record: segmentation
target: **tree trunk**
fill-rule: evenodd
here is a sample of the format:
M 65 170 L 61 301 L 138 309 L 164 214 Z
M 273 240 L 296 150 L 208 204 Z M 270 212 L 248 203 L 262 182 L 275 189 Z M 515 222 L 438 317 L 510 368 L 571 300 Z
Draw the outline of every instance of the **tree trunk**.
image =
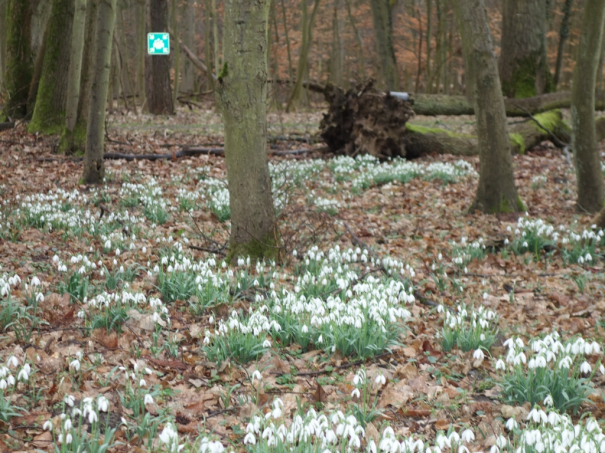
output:
M 473 115 L 475 111 L 473 106 L 465 96 L 432 95 L 428 94 L 419 93 L 413 95 L 414 103 L 413 109 L 416 114 L 432 116 L 441 115 Z M 530 98 L 518 99 L 504 99 L 505 107 L 507 116 L 526 116 L 556 109 L 571 107 L 571 91 L 544 94 Z M 605 93 L 597 93 L 595 96 L 595 110 L 605 110 Z
M 363 48 L 363 41 L 360 33 L 356 25 L 356 23 L 351 10 L 350 0 L 344 0 L 346 5 L 348 18 L 354 33 L 355 38 L 358 49 L 357 66 L 358 66 L 357 73 L 358 71 L 357 78 L 361 80 L 366 80 L 365 60 Z
M 84 45 L 85 26 L 87 6 L 87 0 L 76 0 L 74 14 L 72 29 L 67 95 L 65 124 L 59 145 L 59 152 L 68 154 L 72 152 L 72 148 L 73 144 L 77 118 L 77 114 L 80 92 L 80 88 L 82 65 L 82 57 Z
M 605 207 L 601 209 L 601 210 L 593 219 L 590 224 L 594 224 L 598 227 L 596 228 L 605 229 Z
M 225 154 L 230 197 L 231 227 L 229 259 L 241 256 L 275 259 L 279 256 L 279 242 L 266 149 L 267 49 L 267 31 L 270 0 L 225 0 L 224 55 L 224 67 L 218 80 L 217 95 L 225 126 Z
M 95 72 L 91 95 L 90 109 L 88 117 L 88 127 L 86 137 L 86 149 L 84 159 L 83 179 L 85 184 L 99 184 L 103 182 L 105 169 L 103 157 L 104 149 L 104 126 L 110 71 L 113 35 L 116 13 L 117 0 L 99 0 L 97 22 L 97 42 L 95 60 Z
M 7 0 L 0 0 L 0 93 L 4 92 L 4 75 L 6 67 L 6 37 L 7 15 Z
M 145 109 L 146 98 L 145 79 L 145 65 L 146 61 L 145 57 L 146 51 L 146 32 L 147 28 L 146 24 L 147 8 L 147 0 L 139 0 L 137 4 L 137 52 L 136 56 L 137 60 L 137 92 L 141 105 L 141 110 Z
M 288 60 L 288 74 L 290 79 L 292 79 L 294 75 L 292 59 L 290 42 L 288 30 L 288 23 L 286 15 L 286 10 L 284 0 L 281 0 L 282 13 L 283 17 L 284 26 L 284 30 Z
M 67 95 L 67 85 L 71 44 L 71 32 L 74 10 L 74 0 L 53 0 L 46 41 L 42 71 L 32 118 L 28 128 L 28 133 L 61 134 L 65 122 L 65 111 Z
M 382 69 L 380 72 L 384 85 L 388 91 L 398 91 L 399 87 L 399 76 L 393 41 L 393 9 L 394 3 L 390 0 L 370 0 L 377 51 Z
M 340 37 L 340 23 L 338 15 L 339 6 L 339 0 L 334 0 L 332 28 L 332 45 L 330 63 L 330 70 L 329 79 L 333 84 L 342 85 L 343 79 L 343 64 L 342 45 Z
M 184 8 L 182 8 L 181 23 L 182 37 L 182 41 L 189 49 L 195 49 L 195 33 L 196 19 L 195 15 L 194 0 L 186 0 Z M 181 85 L 181 92 L 189 93 L 193 92 L 196 73 L 193 63 L 189 59 L 185 58 L 183 62 Z
M 573 0 L 565 0 L 563 7 L 563 16 L 560 27 L 559 34 L 559 38 L 555 68 L 555 73 L 553 83 L 555 90 L 559 83 L 562 67 L 565 42 L 569 36 L 570 21 L 572 10 L 572 6 Z
M 302 94 L 303 82 L 308 73 L 308 55 L 312 40 L 312 34 L 314 23 L 320 0 L 314 0 L 314 4 L 311 16 L 307 21 L 308 11 L 307 0 L 302 0 L 302 10 L 303 12 L 301 20 L 302 27 L 302 40 L 300 48 L 299 59 L 297 69 L 296 80 L 286 106 L 286 112 L 290 111 L 300 99 Z
M 174 87 L 172 101 L 175 107 L 180 87 L 180 47 L 177 41 L 174 45 Z M 172 26 L 174 35 L 178 37 L 180 33 L 180 27 L 178 26 L 177 11 L 176 4 L 177 6 L 177 0 L 172 0 L 171 5 L 171 14 Z
M 6 67 L 4 84 L 5 84 L 6 99 L 1 116 L 13 119 L 24 118 L 27 113 L 27 99 L 33 71 L 32 52 L 30 46 L 32 7 L 30 0 L 8 0 L 7 8 Z
M 27 113 L 26 118 L 31 119 L 35 106 L 41 77 L 44 64 L 44 59 L 47 40 L 46 37 L 48 33 L 48 22 L 47 24 L 47 28 L 44 32 L 44 38 L 38 48 L 33 69 L 32 77 L 27 98 Z
M 147 55 L 145 67 L 146 79 L 146 91 L 147 107 L 150 114 L 174 114 L 174 105 L 172 101 L 172 94 L 170 76 L 170 72 L 171 64 L 169 55 Z M 150 0 L 149 9 L 149 32 L 168 32 L 168 7 L 167 0 Z
M 213 73 L 220 71 L 220 68 L 214 67 L 212 56 L 211 37 L 212 14 L 211 13 L 211 0 L 205 0 L 205 11 L 204 34 L 204 42 L 205 58 L 208 70 L 206 71 L 209 89 L 214 90 L 214 79 L 212 76 Z
M 573 75 L 571 112 L 572 116 L 572 145 L 574 152 L 578 189 L 577 205 L 581 210 L 589 212 L 598 212 L 603 206 L 605 198 L 603 179 L 596 138 L 594 111 L 595 87 L 596 74 L 602 40 L 605 11 L 605 0 L 586 0 L 584 15 L 577 57 Z
M 480 150 L 480 177 L 476 197 L 470 208 L 470 212 L 477 210 L 487 213 L 514 212 L 525 209 L 519 197 L 515 186 L 509 138 L 507 131 L 506 116 L 494 50 L 484 0 L 455 0 L 456 14 L 463 45 L 463 51 L 467 66 L 467 73 L 473 82 L 474 94 L 474 102 L 477 124 L 478 141 Z
M 503 0 L 501 52 L 499 66 L 499 72 L 504 95 L 510 98 L 525 98 L 553 91 L 553 82 L 549 71 L 546 50 L 546 5 L 545 0 Z

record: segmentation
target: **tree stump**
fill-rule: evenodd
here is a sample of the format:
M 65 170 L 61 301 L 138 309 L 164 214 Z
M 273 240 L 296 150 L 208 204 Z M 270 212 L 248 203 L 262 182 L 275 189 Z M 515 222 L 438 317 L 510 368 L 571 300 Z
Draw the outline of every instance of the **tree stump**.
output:
M 397 157 L 406 157 L 405 141 L 406 129 L 406 122 L 414 115 L 411 102 L 402 100 L 376 88 L 374 79 L 359 84 L 345 92 L 342 88 L 329 84 L 324 88 L 324 95 L 329 107 L 320 124 L 321 137 L 335 154 L 355 156 L 359 154 L 370 154 L 381 159 Z

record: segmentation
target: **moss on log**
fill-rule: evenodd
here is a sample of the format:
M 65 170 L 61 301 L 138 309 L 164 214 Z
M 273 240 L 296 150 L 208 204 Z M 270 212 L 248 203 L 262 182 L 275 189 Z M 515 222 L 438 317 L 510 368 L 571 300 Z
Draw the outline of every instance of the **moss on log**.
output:
M 455 133 L 437 128 L 429 128 L 408 123 L 405 138 L 406 157 L 412 158 L 431 153 L 460 155 L 465 156 L 475 155 L 479 153 L 477 137 L 473 135 Z M 538 125 L 533 120 L 529 119 L 527 121 L 514 125 L 509 128 L 511 147 L 511 153 L 522 154 L 529 149 L 543 141 L 551 139 L 549 133 Z M 554 110 L 536 115 L 534 119 L 564 142 L 569 142 L 570 128 L 563 120 L 560 110 Z M 605 117 L 602 128 L 605 136 Z

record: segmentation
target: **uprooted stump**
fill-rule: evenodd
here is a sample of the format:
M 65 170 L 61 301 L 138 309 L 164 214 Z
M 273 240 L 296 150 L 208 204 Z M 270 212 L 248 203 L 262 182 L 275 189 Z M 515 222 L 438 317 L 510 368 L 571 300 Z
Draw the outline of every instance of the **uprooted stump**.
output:
M 348 155 L 369 154 L 382 159 L 396 157 L 406 157 L 405 137 L 406 133 L 406 122 L 414 115 L 411 102 L 402 100 L 376 88 L 374 79 L 359 84 L 345 92 L 342 88 L 329 84 L 322 90 L 329 107 L 320 124 L 320 135 L 333 153 Z

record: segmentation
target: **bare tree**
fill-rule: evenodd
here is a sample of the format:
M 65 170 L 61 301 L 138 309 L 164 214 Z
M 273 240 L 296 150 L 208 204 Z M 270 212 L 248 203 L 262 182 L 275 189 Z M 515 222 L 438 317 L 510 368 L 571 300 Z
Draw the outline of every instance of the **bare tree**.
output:
M 267 123 L 266 114 L 267 88 L 267 35 L 270 0 L 225 0 L 224 54 L 223 67 L 218 77 L 217 96 L 221 109 L 225 126 L 225 151 L 231 215 L 231 227 L 229 260 L 239 256 L 250 256 L 254 258 L 277 258 L 279 239 L 273 202 L 266 144 Z
M 480 177 L 476 196 L 469 211 L 479 210 L 486 213 L 513 212 L 525 209 L 517 193 L 514 178 L 504 102 L 502 95 L 496 60 L 484 0 L 454 0 L 455 8 L 459 29 L 461 34 L 467 74 L 474 86 L 473 101 L 477 124 L 477 131 L 480 154 Z
M 170 72 L 171 64 L 169 55 L 156 55 L 152 56 L 147 56 L 145 63 L 147 110 L 153 114 L 170 114 L 174 113 L 174 105 L 172 101 L 172 94 L 170 78 Z M 167 0 L 149 0 L 149 32 L 164 32 L 168 31 L 168 5 Z
M 97 31 L 97 40 L 95 60 L 95 73 L 91 93 L 90 109 L 87 122 L 86 147 L 84 159 L 83 180 L 85 184 L 99 184 L 103 182 L 105 169 L 103 157 L 104 151 L 104 129 L 112 50 L 112 44 L 117 5 L 117 0 L 98 0 Z
M 393 8 L 396 2 L 391 0 L 370 0 L 377 51 L 381 68 L 380 73 L 387 91 L 397 91 L 399 88 L 399 76 L 394 47 L 393 34 Z
M 596 137 L 594 109 L 596 76 L 602 41 L 605 12 L 605 0 L 586 0 L 576 62 L 573 75 L 571 112 L 572 116 L 572 145 L 574 152 L 578 189 L 577 207 L 588 212 L 597 212 L 603 207 L 605 196 L 603 178 Z

